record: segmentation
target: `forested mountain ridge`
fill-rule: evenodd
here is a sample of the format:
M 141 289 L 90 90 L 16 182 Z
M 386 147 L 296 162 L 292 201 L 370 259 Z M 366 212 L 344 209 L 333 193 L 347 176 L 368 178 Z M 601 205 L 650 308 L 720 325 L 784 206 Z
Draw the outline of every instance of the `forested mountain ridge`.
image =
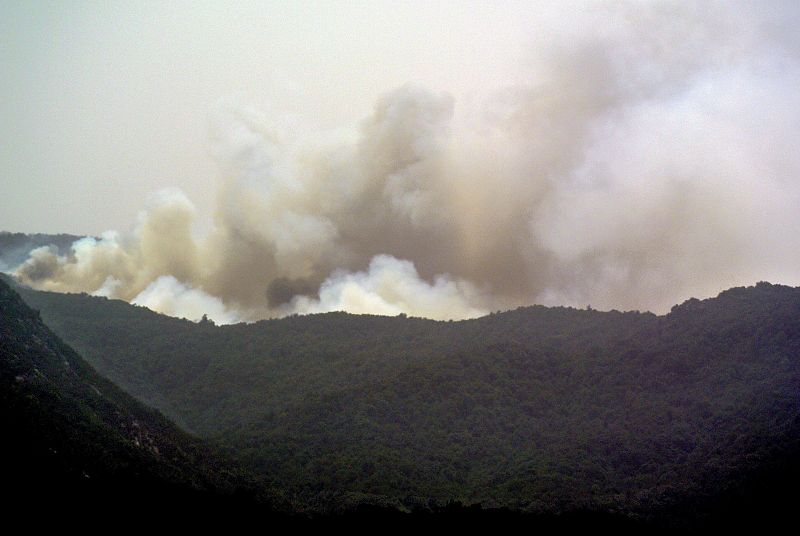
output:
M 96 507 L 129 509 L 166 507 L 175 511 L 188 504 L 208 505 L 217 508 L 237 504 L 255 506 L 261 493 L 233 464 L 224 461 L 209 447 L 179 430 L 157 411 L 145 407 L 97 373 L 44 325 L 38 313 L 31 310 L 5 282 L 0 279 L 0 423 L 3 433 L 1 463 L 5 495 L 4 506 L 9 508 Z
M 81 351 L 99 371 L 195 431 L 214 439 L 278 486 L 309 503 L 375 501 L 395 504 L 454 499 L 537 512 L 580 510 L 652 512 L 695 498 L 722 493 L 785 444 L 794 444 L 800 429 L 800 289 L 762 283 L 752 287 L 731 289 L 710 300 L 689 300 L 663 316 L 534 306 L 463 322 L 437 322 L 414 318 L 361 316 L 335 313 L 220 327 L 170 318 L 114 300 L 22 290 L 23 296 L 61 336 Z

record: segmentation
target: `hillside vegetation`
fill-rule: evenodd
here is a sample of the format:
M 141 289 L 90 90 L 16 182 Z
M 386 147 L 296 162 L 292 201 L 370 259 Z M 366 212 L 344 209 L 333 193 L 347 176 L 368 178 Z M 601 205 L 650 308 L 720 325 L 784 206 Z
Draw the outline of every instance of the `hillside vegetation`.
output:
M 167 507 L 174 512 L 186 505 L 231 506 L 255 506 L 261 493 L 241 472 L 207 446 L 179 430 L 157 411 L 145 407 L 98 374 L 79 356 L 48 329 L 41 319 L 0 279 L 0 426 L 3 432 L 1 466 L 6 496 L 2 501 L 9 515 L 14 508 L 39 508 L 44 511 L 54 507 L 93 507 L 133 509 L 145 506 L 150 509 Z
M 363 316 L 335 313 L 220 327 L 165 317 L 118 300 L 22 290 L 23 296 L 52 328 L 107 377 L 194 432 L 211 439 L 299 501 L 322 508 L 331 503 L 370 502 L 411 505 L 452 500 L 538 512 L 556 512 L 580 509 L 650 513 L 724 494 L 800 438 L 800 289 L 761 283 L 754 287 L 732 289 L 711 300 L 689 300 L 664 317 L 646 313 L 530 307 L 463 322 L 438 322 L 416 318 Z

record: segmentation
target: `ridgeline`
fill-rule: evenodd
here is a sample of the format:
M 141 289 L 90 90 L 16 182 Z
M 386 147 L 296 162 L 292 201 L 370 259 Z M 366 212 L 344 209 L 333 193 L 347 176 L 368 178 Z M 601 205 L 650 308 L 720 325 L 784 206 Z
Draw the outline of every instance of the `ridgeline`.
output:
M 754 512 L 732 506 L 767 481 L 777 491 L 782 477 L 791 473 L 800 431 L 800 289 L 760 283 L 754 287 L 731 289 L 710 300 L 689 300 L 662 317 L 647 313 L 529 307 L 462 322 L 439 322 L 416 318 L 367 316 L 333 313 L 225 326 L 174 319 L 119 301 L 82 295 L 56 294 L 19 289 L 26 301 L 39 310 L 46 323 L 105 376 L 193 432 L 212 441 L 307 510 L 329 512 L 365 504 L 412 510 L 431 504 L 464 503 L 531 513 L 618 512 L 633 519 L 688 520 L 691 524 L 719 518 L 713 512 Z M 767 510 L 781 504 L 776 498 L 760 505 Z

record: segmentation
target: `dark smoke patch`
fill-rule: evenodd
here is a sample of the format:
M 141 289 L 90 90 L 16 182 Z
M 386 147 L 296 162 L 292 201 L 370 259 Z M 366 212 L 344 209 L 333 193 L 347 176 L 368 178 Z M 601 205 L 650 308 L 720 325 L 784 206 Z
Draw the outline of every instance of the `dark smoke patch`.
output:
M 276 308 L 282 305 L 288 304 L 294 297 L 299 296 L 315 297 L 320 284 L 308 279 L 278 278 L 270 282 L 266 292 L 267 300 L 269 307 Z

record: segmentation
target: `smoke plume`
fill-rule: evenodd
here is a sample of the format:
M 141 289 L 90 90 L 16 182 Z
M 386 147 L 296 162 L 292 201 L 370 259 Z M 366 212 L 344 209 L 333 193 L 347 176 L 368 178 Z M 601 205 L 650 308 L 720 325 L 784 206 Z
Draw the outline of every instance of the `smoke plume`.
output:
M 660 2 L 600 5 L 539 37 L 525 67 L 530 82 L 484 96 L 479 104 L 461 107 L 451 96 L 408 85 L 385 94 L 374 106 L 354 136 L 305 135 L 293 124 L 243 105 L 221 105 L 214 115 L 213 150 L 221 171 L 217 211 L 209 217 L 197 213 L 188 197 L 177 190 L 158 193 L 131 231 L 77 241 L 66 256 L 46 248 L 35 250 L 15 276 L 37 289 L 92 292 L 139 303 L 170 314 L 197 318 L 204 313 L 221 322 L 334 310 L 383 314 L 405 313 L 441 319 L 471 317 L 522 304 L 538 303 L 663 311 L 688 296 L 708 296 L 730 286 L 762 280 L 800 284 L 800 98 L 800 49 L 798 8 L 792 3 L 752 4 Z

